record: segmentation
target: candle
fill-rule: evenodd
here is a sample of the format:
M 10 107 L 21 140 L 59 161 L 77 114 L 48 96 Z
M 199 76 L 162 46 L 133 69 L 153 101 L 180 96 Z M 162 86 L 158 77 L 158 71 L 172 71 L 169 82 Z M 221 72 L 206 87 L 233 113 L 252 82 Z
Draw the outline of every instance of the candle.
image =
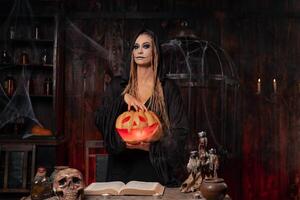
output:
M 261 92 L 261 80 L 262 79 L 258 78 L 257 85 L 257 94 L 260 94 Z
M 273 80 L 273 90 L 275 94 L 277 91 L 277 83 L 275 77 Z

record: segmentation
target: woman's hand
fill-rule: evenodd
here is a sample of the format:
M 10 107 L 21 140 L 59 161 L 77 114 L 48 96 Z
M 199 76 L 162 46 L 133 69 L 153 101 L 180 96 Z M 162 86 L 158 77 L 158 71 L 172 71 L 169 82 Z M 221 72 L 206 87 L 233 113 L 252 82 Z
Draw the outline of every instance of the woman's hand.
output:
M 132 144 L 126 143 L 126 147 L 129 149 L 138 149 L 146 151 L 149 151 L 150 147 L 150 143 L 146 142 L 141 142 L 137 144 Z
M 143 103 L 142 103 L 137 99 L 133 96 L 127 93 L 124 96 L 124 101 L 127 103 L 128 107 L 128 112 L 130 109 L 132 105 L 136 111 L 140 110 L 147 111 L 147 109 Z

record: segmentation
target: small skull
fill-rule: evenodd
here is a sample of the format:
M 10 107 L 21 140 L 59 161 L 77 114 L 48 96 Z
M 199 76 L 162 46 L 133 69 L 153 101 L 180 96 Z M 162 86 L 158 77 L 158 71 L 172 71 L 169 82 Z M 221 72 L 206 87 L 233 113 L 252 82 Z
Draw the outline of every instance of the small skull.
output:
M 55 192 L 59 199 L 60 200 L 83 200 L 83 194 L 84 184 L 82 175 L 80 171 L 76 169 L 71 168 L 67 168 L 67 169 L 62 170 L 57 173 L 54 178 L 53 187 L 54 192 Z

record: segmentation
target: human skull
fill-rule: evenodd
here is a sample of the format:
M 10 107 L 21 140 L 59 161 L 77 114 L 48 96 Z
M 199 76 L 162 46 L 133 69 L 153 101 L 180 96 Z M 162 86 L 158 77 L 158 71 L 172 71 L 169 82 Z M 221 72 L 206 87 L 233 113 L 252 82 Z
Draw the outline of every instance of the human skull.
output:
M 84 184 L 82 175 L 80 171 L 76 169 L 71 168 L 67 168 L 60 171 L 55 175 L 53 185 L 53 189 L 57 196 L 58 196 L 59 200 L 83 200 L 83 194 Z

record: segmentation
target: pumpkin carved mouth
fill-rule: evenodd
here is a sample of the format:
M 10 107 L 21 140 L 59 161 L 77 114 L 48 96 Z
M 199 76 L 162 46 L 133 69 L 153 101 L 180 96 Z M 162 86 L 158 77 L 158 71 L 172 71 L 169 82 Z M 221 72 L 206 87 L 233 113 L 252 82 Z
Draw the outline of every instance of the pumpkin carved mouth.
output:
M 129 130 L 127 129 L 116 129 L 123 140 L 129 143 L 138 143 L 138 141 L 146 141 L 150 138 L 152 138 L 154 134 L 155 134 L 159 127 L 159 125 L 160 124 L 156 123 L 152 125 L 144 128 L 137 128 Z
M 119 116 L 116 121 L 116 130 L 120 136 L 124 141 L 128 143 L 135 144 L 142 142 L 149 142 L 156 141 L 160 138 L 162 133 L 161 129 L 161 125 L 159 120 L 158 118 L 153 112 L 149 111 L 126 111 Z

